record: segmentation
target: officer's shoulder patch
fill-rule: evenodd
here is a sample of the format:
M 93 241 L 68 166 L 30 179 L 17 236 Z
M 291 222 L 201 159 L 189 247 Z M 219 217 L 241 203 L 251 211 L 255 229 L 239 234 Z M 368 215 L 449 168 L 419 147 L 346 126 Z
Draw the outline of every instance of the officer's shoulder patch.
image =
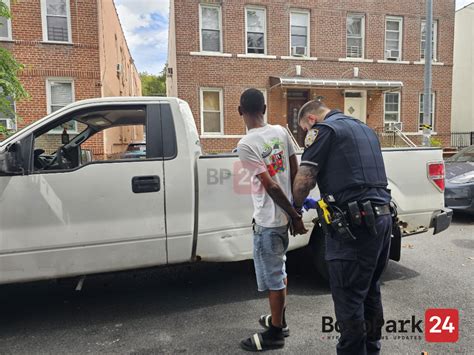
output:
M 319 132 L 319 130 L 315 128 L 312 129 L 307 132 L 307 134 L 305 140 L 305 147 L 307 148 L 313 144 L 317 137 Z

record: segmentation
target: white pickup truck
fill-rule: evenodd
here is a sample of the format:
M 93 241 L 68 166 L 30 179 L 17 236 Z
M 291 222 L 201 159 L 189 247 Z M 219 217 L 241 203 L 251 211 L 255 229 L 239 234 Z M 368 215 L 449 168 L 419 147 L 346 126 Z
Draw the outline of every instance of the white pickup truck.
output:
M 52 278 L 76 276 L 121 270 L 199 261 L 212 262 L 229 262 L 252 258 L 251 218 L 253 207 L 247 188 L 248 178 L 240 166 L 236 155 L 203 155 L 194 119 L 187 103 L 175 98 L 122 97 L 86 100 L 69 105 L 32 124 L 0 143 L 0 284 Z M 399 228 L 394 228 L 393 259 L 399 259 L 400 245 L 398 236 L 424 232 L 433 227 L 435 234 L 447 228 L 451 221 L 451 212 L 444 209 L 444 166 L 440 149 L 386 149 L 383 153 L 394 201 L 398 208 Z M 145 130 L 146 149 L 136 156 L 92 157 L 89 148 L 102 130 Z M 290 250 L 313 244 L 315 263 L 324 269 L 324 254 L 319 229 L 311 222 L 316 215 L 314 211 L 305 213 L 304 219 L 310 233 L 290 238 Z M 110 135 L 104 135 L 105 145 Z M 318 197 L 317 189 L 311 196 Z

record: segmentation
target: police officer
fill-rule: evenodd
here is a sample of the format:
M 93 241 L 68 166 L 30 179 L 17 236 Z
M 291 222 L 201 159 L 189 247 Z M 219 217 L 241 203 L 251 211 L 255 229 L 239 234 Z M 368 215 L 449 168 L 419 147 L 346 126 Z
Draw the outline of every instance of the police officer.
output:
M 359 120 L 347 116 L 336 110 L 330 110 L 321 101 L 310 101 L 303 106 L 298 115 L 299 124 L 307 133 L 305 143 L 306 148 L 301 160 L 301 166 L 295 179 L 293 188 L 295 205 L 297 209 L 301 207 L 310 190 L 314 188 L 317 182 L 322 196 L 328 201 L 332 211 L 339 211 L 342 216 L 350 233 L 341 233 L 334 224 L 330 224 L 326 236 L 326 257 L 335 312 L 341 333 L 337 347 L 337 354 L 378 354 L 380 350 L 381 328 L 383 324 L 383 314 L 379 279 L 388 260 L 392 222 L 390 207 L 391 196 L 389 190 L 379 141 L 373 130 Z

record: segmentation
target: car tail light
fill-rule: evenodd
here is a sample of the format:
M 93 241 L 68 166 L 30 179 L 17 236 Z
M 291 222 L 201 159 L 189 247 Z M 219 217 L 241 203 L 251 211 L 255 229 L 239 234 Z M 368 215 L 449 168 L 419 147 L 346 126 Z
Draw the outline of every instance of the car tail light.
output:
M 444 192 L 445 188 L 445 167 L 443 162 L 431 162 L 433 163 L 428 163 L 428 177 L 431 182 L 437 187 L 440 192 Z

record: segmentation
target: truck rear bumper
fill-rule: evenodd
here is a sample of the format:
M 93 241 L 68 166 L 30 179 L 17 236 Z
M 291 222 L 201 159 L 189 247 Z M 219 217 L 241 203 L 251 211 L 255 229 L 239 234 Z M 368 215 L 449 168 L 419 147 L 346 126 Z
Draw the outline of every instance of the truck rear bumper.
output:
M 434 228 L 434 235 L 439 233 L 447 229 L 450 225 L 452 220 L 453 212 L 452 210 L 448 208 L 444 208 L 443 210 L 437 211 L 434 212 L 432 218 L 430 228 Z

